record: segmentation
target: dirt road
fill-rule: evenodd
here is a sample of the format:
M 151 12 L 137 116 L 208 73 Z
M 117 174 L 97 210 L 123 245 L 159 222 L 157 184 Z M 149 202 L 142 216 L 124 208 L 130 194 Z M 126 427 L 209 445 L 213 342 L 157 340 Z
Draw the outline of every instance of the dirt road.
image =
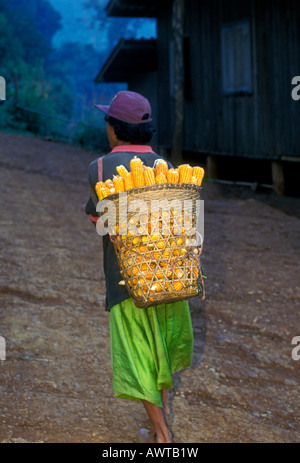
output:
M 101 240 L 85 215 L 84 208 L 89 192 L 87 181 L 87 166 L 96 154 L 79 148 L 23 135 L 0 133 L 1 260 L 0 277 L 0 335 L 6 339 L 6 360 L 0 361 L 0 442 L 96 442 L 101 443 L 136 442 L 138 428 L 150 426 L 141 403 L 113 398 L 109 341 L 108 314 L 104 310 L 105 293 L 101 259 Z M 195 340 L 193 367 L 175 375 L 171 400 L 173 433 L 177 443 L 226 442 L 300 442 L 299 394 L 300 390 L 300 361 L 292 359 L 292 339 L 300 334 L 299 312 L 300 306 L 299 256 L 300 199 L 277 198 L 270 194 L 254 193 L 249 190 L 228 188 L 206 183 L 203 190 L 205 205 L 205 239 L 203 263 L 207 277 L 205 301 L 195 300 L 191 303 Z

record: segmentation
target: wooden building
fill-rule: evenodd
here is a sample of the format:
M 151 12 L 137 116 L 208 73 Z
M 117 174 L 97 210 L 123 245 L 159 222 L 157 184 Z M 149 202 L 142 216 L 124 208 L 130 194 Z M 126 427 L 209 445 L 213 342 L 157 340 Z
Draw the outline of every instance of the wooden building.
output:
M 293 78 L 300 75 L 300 0 L 243 0 L 150 0 L 109 0 L 107 7 L 108 16 L 155 17 L 157 22 L 156 60 L 149 59 L 153 67 L 147 71 L 148 64 L 146 52 L 140 65 L 145 67 L 145 74 L 138 77 L 135 72 L 123 79 L 129 83 L 130 89 L 139 91 L 149 97 L 154 105 L 157 129 L 157 142 L 162 152 L 171 153 L 176 117 L 176 92 L 181 91 L 183 96 L 182 119 L 183 135 L 181 145 L 184 158 L 206 163 L 209 177 L 241 179 L 274 184 L 277 192 L 281 193 L 285 190 L 283 183 L 285 174 L 291 175 L 292 183 L 297 182 L 300 163 L 300 100 L 293 98 Z M 180 3 L 183 21 L 181 33 L 174 23 L 174 6 Z M 175 65 L 178 60 L 182 65 L 182 85 L 178 89 L 178 69 Z M 182 55 L 178 54 L 178 38 L 182 45 Z M 125 59 L 123 70 L 128 69 Z

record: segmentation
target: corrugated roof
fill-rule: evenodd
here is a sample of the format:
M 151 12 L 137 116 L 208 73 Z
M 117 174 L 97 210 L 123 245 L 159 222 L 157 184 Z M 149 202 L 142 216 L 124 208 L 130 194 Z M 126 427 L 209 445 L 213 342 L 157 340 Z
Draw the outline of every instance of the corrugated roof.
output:
M 95 79 L 95 83 L 114 82 L 127 82 L 129 75 L 141 73 L 157 71 L 157 43 L 156 39 L 126 39 L 122 38 L 115 47 L 106 61 Z

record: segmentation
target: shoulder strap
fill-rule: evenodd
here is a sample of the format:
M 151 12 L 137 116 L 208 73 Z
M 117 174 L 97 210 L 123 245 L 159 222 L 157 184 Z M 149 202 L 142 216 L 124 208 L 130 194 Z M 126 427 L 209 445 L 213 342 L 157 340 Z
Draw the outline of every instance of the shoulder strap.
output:
M 102 181 L 103 177 L 103 156 L 98 158 L 98 181 Z

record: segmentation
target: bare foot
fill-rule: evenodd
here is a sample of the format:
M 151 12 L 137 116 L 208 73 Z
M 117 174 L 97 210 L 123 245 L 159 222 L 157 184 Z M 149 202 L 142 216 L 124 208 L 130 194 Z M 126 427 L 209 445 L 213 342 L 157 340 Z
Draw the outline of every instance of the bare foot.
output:
M 151 431 L 145 428 L 141 428 L 138 432 L 138 438 L 141 443 L 151 443 L 155 442 L 155 438 L 154 431 Z

